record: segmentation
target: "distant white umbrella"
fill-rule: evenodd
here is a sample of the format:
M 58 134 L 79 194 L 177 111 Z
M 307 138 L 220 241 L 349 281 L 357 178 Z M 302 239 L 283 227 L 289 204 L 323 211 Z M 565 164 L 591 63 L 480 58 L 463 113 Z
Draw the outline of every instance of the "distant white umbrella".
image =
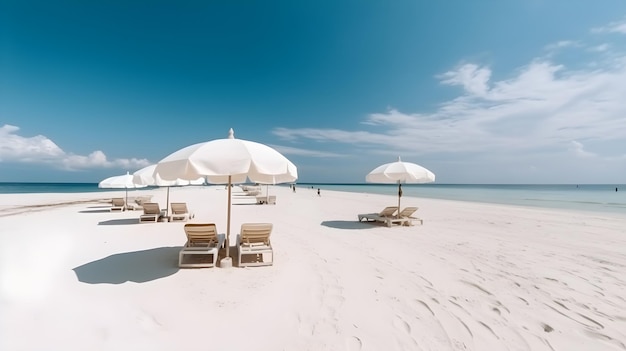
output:
M 156 164 L 154 164 L 143 168 L 133 173 L 133 182 L 138 185 L 149 186 L 167 186 L 166 209 L 166 213 L 169 213 L 169 195 L 170 187 L 173 186 L 201 185 L 205 183 L 204 177 L 200 177 L 194 180 L 185 180 L 181 179 L 169 180 L 163 180 L 159 174 L 155 173 Z
M 429 183 L 435 181 L 435 175 L 429 170 L 417 164 L 408 162 L 403 162 L 399 156 L 398 161 L 390 163 L 384 164 L 376 168 L 366 175 L 366 181 L 372 183 L 398 184 L 398 211 L 400 211 L 400 200 L 402 196 L 402 191 L 401 184 L 406 183 Z
M 127 205 L 128 193 L 128 189 L 141 188 L 146 187 L 146 185 L 137 184 L 133 182 L 133 176 L 128 171 L 125 175 L 115 176 L 107 178 L 101 181 L 98 185 L 99 188 L 116 188 L 120 189 L 123 188 L 126 190 L 125 195 L 125 202 Z
M 265 184 L 274 184 L 290 182 L 294 182 L 298 176 L 296 166 L 284 156 L 274 149 L 266 145 L 251 141 L 234 138 L 234 133 L 231 127 L 227 139 L 218 139 L 189 146 L 175 152 L 158 162 L 155 171 L 164 179 L 195 179 L 205 176 L 208 183 L 219 184 L 227 184 L 228 194 L 228 203 L 226 249 L 226 255 L 228 262 L 223 262 L 224 266 L 230 266 L 229 246 L 231 207 L 231 184 L 247 182 L 248 178 L 251 182 Z

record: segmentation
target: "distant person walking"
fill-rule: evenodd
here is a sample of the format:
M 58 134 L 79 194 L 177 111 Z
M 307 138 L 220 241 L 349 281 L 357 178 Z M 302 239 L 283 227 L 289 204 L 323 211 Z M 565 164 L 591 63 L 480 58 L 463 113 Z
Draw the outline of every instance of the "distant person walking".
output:
M 318 188 L 317 191 L 317 195 L 320 196 L 321 196 L 320 192 L 320 188 Z
M 294 183 L 292 188 L 294 193 L 296 192 L 296 187 Z

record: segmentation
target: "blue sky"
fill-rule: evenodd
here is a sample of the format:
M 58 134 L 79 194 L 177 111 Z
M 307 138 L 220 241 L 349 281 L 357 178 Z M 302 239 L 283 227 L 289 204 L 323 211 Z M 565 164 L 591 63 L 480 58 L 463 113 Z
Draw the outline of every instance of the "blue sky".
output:
M 272 145 L 298 166 L 299 182 L 364 182 L 366 174 L 379 165 L 401 159 L 420 164 L 436 173 L 438 183 L 626 183 L 626 2 L 621 0 L 589 1 L 544 0 L 493 1 L 183 1 L 0 1 L 0 181 L 98 182 L 107 177 L 137 170 L 191 144 L 225 137 L 232 127 L 236 137 Z

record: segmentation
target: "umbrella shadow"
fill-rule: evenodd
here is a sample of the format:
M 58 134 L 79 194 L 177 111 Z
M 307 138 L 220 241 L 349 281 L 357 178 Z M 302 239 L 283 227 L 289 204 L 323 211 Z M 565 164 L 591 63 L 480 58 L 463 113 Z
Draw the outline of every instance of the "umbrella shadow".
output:
M 139 224 L 139 222 L 138 218 L 131 218 L 127 219 L 115 219 L 103 221 L 99 221 L 98 225 L 124 225 L 135 224 Z
M 321 222 L 321 225 L 332 228 L 339 229 L 357 230 L 374 228 L 377 226 L 370 223 L 357 221 L 337 220 L 330 221 L 325 221 Z
M 127 282 L 131 282 L 142 283 L 166 277 L 175 274 L 179 269 L 177 264 L 178 254 L 182 247 L 162 247 L 139 251 L 129 252 L 111 255 L 101 259 L 84 264 L 73 269 L 79 281 L 88 284 L 121 284 Z
M 107 213 L 111 212 L 110 210 L 106 209 L 102 209 L 98 210 L 82 210 L 78 212 L 80 213 Z

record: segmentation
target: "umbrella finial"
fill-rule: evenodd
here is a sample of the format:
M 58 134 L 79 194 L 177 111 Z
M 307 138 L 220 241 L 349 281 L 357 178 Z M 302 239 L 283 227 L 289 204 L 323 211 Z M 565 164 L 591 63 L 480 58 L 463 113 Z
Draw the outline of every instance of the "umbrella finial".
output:
M 228 135 L 228 139 L 234 139 L 234 132 L 232 128 L 230 128 Z

